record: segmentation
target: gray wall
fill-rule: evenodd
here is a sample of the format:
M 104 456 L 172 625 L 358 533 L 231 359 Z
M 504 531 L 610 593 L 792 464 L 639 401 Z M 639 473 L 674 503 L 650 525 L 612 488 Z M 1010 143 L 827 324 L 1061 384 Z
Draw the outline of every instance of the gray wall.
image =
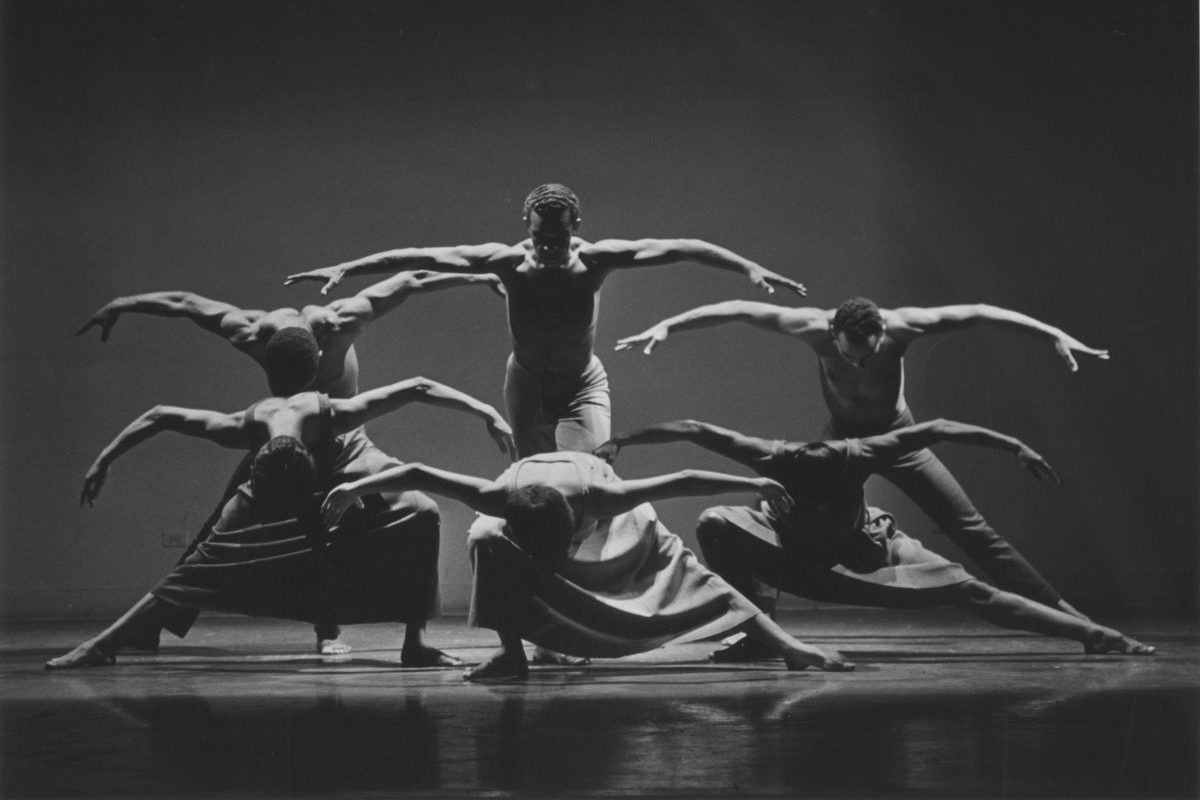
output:
M 529 187 L 547 180 L 565 181 L 583 196 L 585 237 L 700 236 L 809 283 L 812 303 L 828 307 L 858 293 L 890 306 L 985 301 L 1022 310 L 1113 351 L 1110 363 L 1085 360 L 1073 376 L 1043 340 L 978 329 L 915 346 L 908 363 L 909 398 L 920 419 L 946 415 L 1022 436 L 1061 470 L 1062 487 L 1037 484 L 1001 453 L 946 447 L 941 452 L 985 513 L 1070 599 L 1091 610 L 1117 606 L 1193 611 L 1196 592 L 1196 11 L 1192 2 L 746 2 L 741 3 L 5 2 L 3 6 L 3 171 L 2 504 L 3 615 L 12 618 L 113 614 L 131 602 L 178 558 L 161 535 L 197 529 L 239 456 L 198 440 L 162 435 L 121 459 L 95 509 L 76 507 L 80 478 L 99 449 L 136 414 L 159 402 L 236 411 L 266 393 L 256 366 L 216 339 L 181 321 L 126 318 L 107 345 L 71 333 L 114 295 L 183 288 L 253 308 L 320 302 L 314 285 L 283 288 L 282 275 L 395 246 L 518 240 L 521 202 Z M 815 438 L 824 424 L 813 357 L 798 343 L 744 327 L 710 329 L 674 338 L 652 357 L 610 351 L 616 339 L 699 303 L 760 295 L 738 276 L 686 264 L 615 275 L 605 289 L 599 343 L 611 376 L 617 429 L 688 416 L 767 436 Z M 421 373 L 499 404 L 506 346 L 502 303 L 482 289 L 413 299 L 360 340 L 365 388 Z M 406 409 L 371 426 L 378 443 L 403 458 L 490 476 L 504 467 L 479 425 L 441 410 Z M 464 609 L 470 576 L 461 541 L 470 513 L 445 500 L 442 576 L 446 610 Z M 619 467 L 629 477 L 685 466 L 731 466 L 682 446 L 628 451 Z M 896 510 L 905 529 L 954 554 L 920 514 L 886 485 L 871 485 L 875 501 Z M 659 513 L 690 542 L 700 500 L 664 502 Z

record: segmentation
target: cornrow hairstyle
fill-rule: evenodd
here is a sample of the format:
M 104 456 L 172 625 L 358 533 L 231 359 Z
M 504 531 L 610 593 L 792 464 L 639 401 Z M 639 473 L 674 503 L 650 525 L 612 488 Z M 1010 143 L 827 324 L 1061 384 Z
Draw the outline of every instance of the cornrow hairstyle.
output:
M 579 222 L 581 215 L 581 208 L 579 199 L 575 193 L 565 185 L 557 183 L 550 183 L 540 185 L 531 191 L 527 197 L 524 204 L 523 215 L 525 219 L 529 218 L 531 211 L 535 211 L 540 215 L 544 216 L 567 210 L 570 214 L 570 221 L 572 225 Z

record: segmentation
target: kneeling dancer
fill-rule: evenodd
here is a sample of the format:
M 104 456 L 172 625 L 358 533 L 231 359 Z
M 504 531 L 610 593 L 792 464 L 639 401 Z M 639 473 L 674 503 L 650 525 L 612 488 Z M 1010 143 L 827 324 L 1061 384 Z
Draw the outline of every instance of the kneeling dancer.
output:
M 80 501 L 92 505 L 106 479 L 110 464 L 122 453 L 160 431 L 171 430 L 234 448 L 256 449 L 249 478 L 225 504 L 212 533 L 165 578 L 112 625 L 63 656 L 47 661 L 46 669 L 109 665 L 124 642 L 150 626 L 169 625 L 181 607 L 301 620 L 323 626 L 399 620 L 407 625 L 400 658 L 403 666 L 450 666 L 461 662 L 423 643 L 424 626 L 437 612 L 438 516 L 392 508 L 379 495 L 365 496 L 353 519 L 330 536 L 322 527 L 316 510 L 325 490 L 353 475 L 344 470 L 353 463 L 339 439 L 373 418 L 415 401 L 457 409 L 483 418 L 492 437 L 507 455 L 515 450 L 509 426 L 493 407 L 430 379 L 413 378 L 343 399 L 312 392 L 264 399 L 244 411 L 231 414 L 158 405 L 134 421 L 105 448 L 87 473 Z
M 491 657 L 464 675 L 469 680 L 525 678 L 529 670 L 522 639 L 558 652 L 577 656 L 618 657 L 740 628 L 767 651 L 782 656 L 790 669 L 849 670 L 853 666 L 836 652 L 805 644 L 790 636 L 739 592 L 709 570 L 662 525 L 649 503 L 659 499 L 751 490 L 784 507 L 791 502 L 775 480 L 688 470 L 637 480 L 621 480 L 603 460 L 582 452 L 541 453 L 518 461 L 493 481 L 410 463 L 333 489 L 322 507 L 327 525 L 335 523 L 362 493 L 416 489 L 457 499 L 485 515 L 473 526 L 469 546 L 475 571 L 470 624 L 497 630 L 501 646 Z

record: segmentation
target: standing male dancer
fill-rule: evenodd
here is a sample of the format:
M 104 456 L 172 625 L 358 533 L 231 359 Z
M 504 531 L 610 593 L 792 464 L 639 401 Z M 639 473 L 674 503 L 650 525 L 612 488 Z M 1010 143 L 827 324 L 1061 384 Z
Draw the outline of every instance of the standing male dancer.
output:
M 320 306 L 253 311 L 184 291 L 157 292 L 117 298 L 100 309 L 76 334 L 98 327 L 103 342 L 107 342 L 114 326 L 123 314 L 135 313 L 188 319 L 203 329 L 220 336 L 264 368 L 272 394 L 285 397 L 309 388 L 336 398 L 350 398 L 359 392 L 359 364 L 354 344 L 368 323 L 399 306 L 409 295 L 482 282 L 499 292 L 497 279 L 491 275 L 466 275 L 417 272 L 390 278 L 369 287 L 355 295 Z M 366 474 L 400 463 L 377 448 L 360 428 L 342 438 L 347 453 L 352 455 L 351 473 Z M 414 525 L 438 524 L 438 505 L 417 491 L 387 498 L 391 512 L 408 511 Z M 249 476 L 250 456 L 246 457 L 235 471 L 213 512 L 180 560 L 181 564 L 207 536 L 228 500 Z M 350 646 L 340 640 L 337 626 L 316 626 L 317 651 L 325 655 L 349 654 Z M 123 637 L 127 647 L 156 650 L 161 626 Z M 180 609 L 167 628 L 182 638 L 198 615 L 194 609 Z M 307 358 L 317 353 L 316 379 L 308 384 Z
M 845 301 L 837 309 L 793 308 L 764 303 L 733 300 L 699 307 L 661 321 L 645 331 L 618 341 L 617 351 L 642 346 L 648 355 L 673 332 L 737 321 L 798 338 L 817 353 L 822 393 L 831 417 L 823 434 L 826 439 L 861 437 L 885 433 L 915 423 L 904 395 L 904 357 L 910 344 L 922 336 L 944 334 L 985 322 L 1049 338 L 1073 372 L 1078 369 L 1073 350 L 1107 360 L 1107 351 L 1091 348 L 1062 331 L 1018 312 L 983 304 L 920 308 L 880 309 L 873 301 L 859 297 Z M 991 528 L 941 461 L 928 448 L 919 448 L 880 468 L 878 473 L 903 491 L 1000 587 L 1081 618 L 1087 618 L 1064 600 L 1016 549 Z
M 508 320 L 513 349 L 507 363 L 505 399 L 520 457 L 559 450 L 588 452 L 610 437 L 611 409 L 606 371 L 593 351 L 601 286 L 612 270 L 689 261 L 745 274 L 755 285 L 772 293 L 776 284 L 805 295 L 804 287 L 724 248 L 696 239 L 607 239 L 592 243 L 575 236 L 581 222 L 579 198 L 568 187 L 554 183 L 537 186 L 524 201 L 524 221 L 530 237 L 514 245 L 492 244 L 395 249 L 333 266 L 288 276 L 287 283 L 308 279 L 325 280 L 324 293 L 338 285 L 345 276 L 427 268 L 448 272 L 493 273 L 502 281 L 508 297 Z
M 592 243 L 575 236 L 581 222 L 580 199 L 563 184 L 550 183 L 533 188 L 524 202 L 523 217 L 529 237 L 519 243 L 403 248 L 381 252 L 337 265 L 291 275 L 286 282 L 313 279 L 326 281 L 322 290 L 325 294 L 349 275 L 421 269 L 497 275 L 506 290 L 512 354 L 508 357 L 504 390 L 506 407 L 520 457 L 555 451 L 589 452 L 611 436 L 611 403 L 606 371 L 594 351 L 600 288 L 612 270 L 689 261 L 745 274 L 753 284 L 773 294 L 775 284 L 805 295 L 805 287 L 724 248 L 696 239 L 607 239 Z M 534 654 L 537 662 L 564 662 L 541 648 Z M 480 526 L 496 524 L 484 516 L 472 526 L 471 536 L 481 536 Z
M 877 436 L 811 443 L 759 439 L 702 422 L 684 421 L 661 424 L 618 436 L 598 449 L 597 455 L 611 461 L 625 445 L 685 441 L 724 455 L 783 485 L 794 502 L 789 508 L 765 503 L 758 507 L 716 507 L 702 513 L 696 534 L 708 566 L 753 600 L 755 579 L 787 592 L 819 601 L 901 608 L 956 604 L 995 624 L 1080 641 L 1088 653 L 1154 654 L 1155 649 L 1089 620 L 990 586 L 893 528 L 891 515 L 866 506 L 862 488 L 867 479 L 910 455 L 945 441 L 1010 451 L 1037 480 L 1058 478 L 1043 458 L 1019 440 L 982 427 L 940 419 L 903 427 Z M 752 640 L 744 640 L 713 654 L 714 660 L 730 662 L 770 657 L 773 653 Z

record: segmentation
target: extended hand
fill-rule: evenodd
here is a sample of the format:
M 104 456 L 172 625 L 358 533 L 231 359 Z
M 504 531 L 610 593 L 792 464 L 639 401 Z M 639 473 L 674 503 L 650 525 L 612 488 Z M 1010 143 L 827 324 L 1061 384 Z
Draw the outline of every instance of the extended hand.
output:
M 1089 347 L 1076 340 L 1060 338 L 1055 340 L 1055 348 L 1058 353 L 1068 364 L 1070 371 L 1074 372 L 1078 370 L 1078 366 L 1072 351 L 1076 351 L 1105 360 L 1109 360 L 1109 351 Z
M 77 331 L 75 335 L 81 335 L 90 328 L 95 327 L 100 328 L 101 342 L 107 342 L 112 329 L 121 313 L 109 304 L 102 308 Z
M 345 276 L 345 270 L 336 266 L 317 269 L 290 275 L 285 279 L 285 286 L 304 280 L 322 280 L 326 283 L 321 290 L 322 295 L 326 295 L 342 281 Z
M 488 432 L 504 454 L 512 461 L 517 460 L 517 450 L 511 428 L 506 421 L 499 417 L 488 419 L 487 424 Z
M 1019 463 L 1038 480 L 1049 480 L 1056 484 L 1060 482 L 1056 473 L 1044 458 L 1027 446 L 1022 444 L 1017 456 Z
M 487 275 L 489 288 L 498 296 L 505 299 L 508 297 L 507 292 L 500 278 L 494 275 Z
M 791 511 L 794 506 L 794 501 L 785 488 L 779 483 L 773 480 L 765 478 L 759 478 L 756 482 L 758 486 L 758 490 L 762 497 L 775 512 L 782 516 Z
M 605 442 L 593 450 L 592 454 L 612 465 L 620 451 L 620 446 L 613 440 Z
M 336 526 L 351 507 L 357 505 L 361 505 L 357 495 L 348 489 L 348 484 L 341 484 L 330 491 L 323 502 L 321 509 L 321 515 L 327 529 L 331 529 Z
M 80 494 L 80 505 L 94 506 L 94 502 L 105 482 L 107 477 L 107 469 L 93 465 L 88 471 Z
M 774 293 L 776 285 L 789 289 L 801 296 L 807 296 L 807 289 L 803 284 L 761 267 L 756 267 L 749 272 L 748 276 L 753 284 L 769 293 Z
M 638 346 L 644 344 L 643 354 L 649 355 L 657 345 L 666 340 L 668 336 L 668 328 L 663 325 L 657 325 L 642 333 L 619 340 L 614 349 L 618 351 L 628 350 Z

